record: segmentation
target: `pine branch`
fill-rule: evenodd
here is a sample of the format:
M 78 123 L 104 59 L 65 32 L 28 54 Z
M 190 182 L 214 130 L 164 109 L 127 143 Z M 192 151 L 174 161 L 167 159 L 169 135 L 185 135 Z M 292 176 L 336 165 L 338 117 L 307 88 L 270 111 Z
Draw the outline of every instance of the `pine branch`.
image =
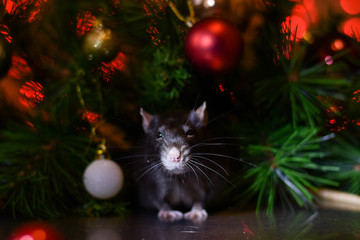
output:
M 340 182 L 342 187 L 348 192 L 360 195 L 360 149 L 359 151 L 360 142 L 358 138 L 349 133 L 345 133 L 341 135 L 343 136 L 338 136 L 333 144 L 327 146 L 332 150 L 334 157 L 332 161 L 333 165 L 339 166 L 340 170 L 338 173 L 328 174 L 328 178 Z
M 263 162 L 256 168 L 248 170 L 245 178 L 252 178 L 253 182 L 245 194 L 258 195 L 257 207 L 257 211 L 260 210 L 264 201 L 266 202 L 267 213 L 272 213 L 277 197 L 281 197 L 289 203 L 291 198 L 295 200 L 298 205 L 302 207 L 315 207 L 313 202 L 314 198 L 312 191 L 315 190 L 317 185 L 324 185 L 337 186 L 337 182 L 325 178 L 320 176 L 314 176 L 314 173 L 320 172 L 337 171 L 338 167 L 325 166 L 315 163 L 313 159 L 322 159 L 329 153 L 321 148 L 321 142 L 329 140 L 329 135 L 322 138 L 317 136 L 318 131 L 310 128 L 303 128 L 294 130 L 291 126 L 287 126 L 269 136 L 268 142 L 264 145 L 250 145 L 248 150 L 250 155 L 254 157 L 261 155 L 266 156 L 267 160 Z
M 89 140 L 86 136 L 82 136 L 65 128 L 55 126 L 48 122 L 32 121 L 33 126 L 25 126 L 16 124 L 1 132 L 1 137 L 3 141 L 0 144 L 0 178 L 4 183 L 0 190 L 0 195 L 4 202 L 2 209 L 12 209 L 13 214 L 19 214 L 27 216 L 43 217 L 48 218 L 66 214 L 71 208 L 84 201 L 84 194 L 82 184 L 82 172 L 86 165 L 94 154 L 89 148 L 90 144 Z

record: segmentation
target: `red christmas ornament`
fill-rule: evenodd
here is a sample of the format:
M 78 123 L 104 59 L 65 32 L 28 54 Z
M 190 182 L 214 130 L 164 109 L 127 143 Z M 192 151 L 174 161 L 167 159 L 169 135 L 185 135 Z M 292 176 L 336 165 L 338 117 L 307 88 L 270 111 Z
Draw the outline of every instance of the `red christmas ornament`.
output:
M 31 222 L 20 226 L 10 235 L 9 240 L 60 240 L 64 240 L 64 239 L 60 231 L 53 226 L 47 223 L 43 222 Z
M 188 58 L 198 71 L 205 73 L 216 74 L 223 74 L 234 68 L 242 56 L 243 48 L 243 40 L 240 32 L 236 26 L 230 22 L 226 20 L 218 18 L 205 18 L 196 23 L 188 32 L 185 41 L 185 51 Z

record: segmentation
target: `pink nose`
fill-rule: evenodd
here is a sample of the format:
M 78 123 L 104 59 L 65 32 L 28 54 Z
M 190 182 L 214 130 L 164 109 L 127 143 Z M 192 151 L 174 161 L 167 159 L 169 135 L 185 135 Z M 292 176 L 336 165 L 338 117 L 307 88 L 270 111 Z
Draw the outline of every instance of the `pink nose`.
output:
M 175 147 L 174 147 L 170 149 L 168 153 L 168 159 L 173 162 L 180 162 L 181 158 L 181 154 L 179 149 Z

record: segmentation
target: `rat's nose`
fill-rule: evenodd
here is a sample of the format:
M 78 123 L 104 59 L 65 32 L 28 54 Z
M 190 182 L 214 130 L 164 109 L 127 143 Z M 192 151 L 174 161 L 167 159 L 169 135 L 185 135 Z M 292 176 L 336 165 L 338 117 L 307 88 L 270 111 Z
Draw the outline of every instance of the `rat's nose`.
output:
M 179 162 L 181 159 L 181 153 L 180 151 L 177 147 L 173 147 L 169 150 L 168 155 L 168 159 L 173 162 Z

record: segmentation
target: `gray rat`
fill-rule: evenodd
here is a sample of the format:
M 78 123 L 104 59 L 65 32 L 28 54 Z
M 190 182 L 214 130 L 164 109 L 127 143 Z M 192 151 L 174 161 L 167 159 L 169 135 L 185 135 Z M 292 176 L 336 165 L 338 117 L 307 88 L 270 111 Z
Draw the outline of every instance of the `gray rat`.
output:
M 224 188 L 223 184 L 228 173 L 224 166 L 218 162 L 217 157 L 222 155 L 216 153 L 212 153 L 213 145 L 208 143 L 210 137 L 206 128 L 208 121 L 208 115 L 206 109 L 206 101 L 201 106 L 194 110 L 188 111 L 177 111 L 166 114 L 152 115 L 141 108 L 140 113 L 142 117 L 142 125 L 145 133 L 143 158 L 138 163 L 136 174 L 136 181 L 138 188 L 138 196 L 140 204 L 144 207 L 158 210 L 158 215 L 159 219 L 172 221 L 182 219 L 182 218 L 201 221 L 206 219 L 208 214 L 205 209 Z M 185 209 L 185 213 L 175 209 Z

